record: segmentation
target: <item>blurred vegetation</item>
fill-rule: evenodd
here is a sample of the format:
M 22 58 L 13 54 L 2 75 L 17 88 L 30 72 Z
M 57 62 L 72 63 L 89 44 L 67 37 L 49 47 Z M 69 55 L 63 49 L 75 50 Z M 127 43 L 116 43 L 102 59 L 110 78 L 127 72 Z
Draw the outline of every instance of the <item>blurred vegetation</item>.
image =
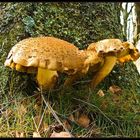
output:
M 35 3 L 25 2 L 11 2 L 13 3 L 2 2 L 0 5 L 0 17 L 1 21 L 0 26 L 0 91 L 2 100 L 0 102 L 5 104 L 8 99 L 5 94 L 12 95 L 14 93 L 17 101 L 17 95 L 33 93 L 37 86 L 30 75 L 24 73 L 20 73 L 10 69 L 4 67 L 4 62 L 11 47 L 19 41 L 25 38 L 32 36 L 52 36 L 60 38 L 68 41 L 74 44 L 81 49 L 87 48 L 88 44 L 93 42 L 107 38 L 118 38 L 123 40 L 122 27 L 120 23 L 120 7 L 119 3 L 99 2 L 101 3 L 85 2 L 50 2 L 46 3 L 41 2 Z M 129 96 L 131 101 L 131 93 L 129 94 L 130 90 L 136 93 L 140 94 L 140 77 L 138 73 L 134 64 L 131 62 L 120 66 L 117 64 L 109 75 L 110 76 L 106 77 L 102 83 L 100 83 L 96 90 L 102 89 L 106 91 L 111 84 L 117 85 L 126 90 L 127 94 L 128 97 L 124 97 L 127 102 Z M 85 101 L 85 95 L 90 93 L 87 86 L 80 85 L 73 90 L 65 91 L 66 96 L 61 97 L 61 92 L 58 98 L 58 91 L 52 98 L 56 103 L 55 109 L 63 114 L 72 104 L 76 104 L 71 100 L 73 95 L 77 98 L 82 98 L 78 96 L 82 96 Z M 125 112 L 123 106 L 121 108 L 121 102 L 116 107 L 111 100 L 112 98 L 109 100 L 110 97 L 107 93 L 107 96 L 110 103 L 108 110 L 105 110 L 108 115 L 113 119 L 112 114 L 109 109 L 111 109 L 115 112 L 119 112 L 117 118 L 121 117 L 119 113 L 123 110 Z M 90 102 L 100 107 L 101 101 L 97 102 L 98 98 L 93 94 Z M 126 115 L 122 114 L 125 119 L 130 110 L 127 108 Z M 89 74 L 86 79 L 91 79 Z M 131 103 L 128 103 L 128 107 L 132 105 Z M 58 106 L 62 110 L 57 110 Z M 9 99 L 12 96 L 8 96 Z M 91 110 L 89 107 L 89 113 Z M 19 96 L 21 100 L 22 97 Z

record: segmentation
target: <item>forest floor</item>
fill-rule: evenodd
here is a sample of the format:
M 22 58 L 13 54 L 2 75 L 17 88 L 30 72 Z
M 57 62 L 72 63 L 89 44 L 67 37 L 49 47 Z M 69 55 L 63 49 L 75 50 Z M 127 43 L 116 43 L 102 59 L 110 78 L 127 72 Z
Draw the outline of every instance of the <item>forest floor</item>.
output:
M 96 137 L 100 138 L 121 137 L 129 137 L 133 138 L 140 137 L 140 94 L 133 88 L 121 88 L 117 86 L 110 86 L 105 90 L 99 87 L 94 90 L 90 89 L 88 85 L 87 81 L 80 81 L 76 83 L 70 88 L 65 88 L 61 87 L 48 92 L 43 93 L 42 91 L 36 89 L 32 95 L 25 94 L 12 90 L 13 86 L 12 81 L 10 82 L 11 88 L 6 94 L 3 88 L 0 89 L 1 98 L 0 107 L 0 137 L 79 137 Z

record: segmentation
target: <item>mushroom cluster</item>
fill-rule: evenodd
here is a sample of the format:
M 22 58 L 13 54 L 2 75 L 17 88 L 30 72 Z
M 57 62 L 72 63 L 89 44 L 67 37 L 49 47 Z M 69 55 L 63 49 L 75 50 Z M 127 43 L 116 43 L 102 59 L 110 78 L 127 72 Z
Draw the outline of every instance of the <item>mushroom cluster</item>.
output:
M 5 66 L 8 66 L 21 72 L 36 73 L 37 82 L 40 88 L 47 89 L 53 88 L 57 80 L 58 76 L 58 72 L 68 74 L 68 77 L 63 85 L 71 85 L 78 77 L 87 73 L 94 70 L 95 74 L 91 83 L 91 87 L 94 88 L 110 73 L 116 63 L 116 62 L 123 63 L 129 61 L 133 61 L 137 60 L 140 55 L 137 49 L 133 45 L 132 43 L 128 42 L 122 42 L 118 39 L 105 39 L 89 45 L 87 49 L 83 50 L 79 50 L 76 46 L 64 40 L 53 37 L 36 37 L 32 38 L 28 38 L 21 41 L 12 47 L 5 62 Z

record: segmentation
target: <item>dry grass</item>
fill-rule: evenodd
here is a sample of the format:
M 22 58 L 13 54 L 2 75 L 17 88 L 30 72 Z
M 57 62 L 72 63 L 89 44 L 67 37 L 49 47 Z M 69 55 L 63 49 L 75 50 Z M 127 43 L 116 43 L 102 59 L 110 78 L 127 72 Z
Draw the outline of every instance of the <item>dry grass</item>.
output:
M 0 126 L 0 136 L 3 137 L 50 137 L 54 131 L 58 133 L 64 131 L 68 133 L 73 137 L 140 137 L 139 129 L 140 131 L 139 122 L 139 115 L 140 96 L 132 89 L 131 91 L 123 88 L 123 93 L 120 95 L 114 95 L 107 90 L 103 91 L 106 96 L 100 97 L 95 90 L 94 92 L 86 86 L 82 86 L 81 88 L 79 87 L 68 89 L 62 89 L 51 91 L 43 95 L 41 91 L 37 91 L 32 95 L 24 95 L 21 91 L 21 93 L 13 93 L 11 88 L 9 93 L 6 93 L 1 90 L 1 94 L 3 98 L 0 105 L 1 107 Z M 84 121 L 88 123 L 88 128 L 77 122 L 83 112 L 86 116 Z M 87 116 L 90 120 L 90 122 L 86 121 Z M 13 94 L 8 94 L 12 92 Z M 73 117 L 73 119 L 69 117 Z

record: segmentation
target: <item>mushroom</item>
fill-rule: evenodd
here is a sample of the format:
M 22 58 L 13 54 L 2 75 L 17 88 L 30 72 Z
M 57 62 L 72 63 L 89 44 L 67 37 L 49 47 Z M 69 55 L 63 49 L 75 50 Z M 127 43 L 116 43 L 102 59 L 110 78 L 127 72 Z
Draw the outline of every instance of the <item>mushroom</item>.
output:
M 87 49 L 78 51 L 82 51 L 82 56 L 86 56 L 86 60 L 84 62 L 82 71 L 79 71 L 73 75 L 70 75 L 66 80 L 64 84 L 66 86 L 71 85 L 74 81 L 80 77 L 85 75 L 87 73 L 91 72 L 93 73 L 94 71 L 94 75 L 91 83 L 91 87 L 94 88 L 110 73 L 114 66 L 117 62 L 122 63 L 130 61 L 134 61 L 138 59 L 140 55 L 139 51 L 138 53 L 138 49 L 136 49 L 132 43 L 128 42 L 121 42 L 121 40 L 117 39 L 106 39 L 93 43 L 90 44 Z
M 98 56 L 100 54 L 102 54 L 103 60 L 104 60 L 101 66 L 96 71 L 95 75 L 94 75 L 91 83 L 91 87 L 94 88 L 110 73 L 116 63 L 116 62 L 125 63 L 123 62 L 133 61 L 137 60 L 140 56 L 140 52 L 139 54 L 138 49 L 136 49 L 132 43 L 128 42 L 121 42 L 121 40 L 117 39 L 105 39 L 100 41 L 99 41 L 95 43 L 91 43 L 88 47 L 87 50 L 95 52 L 97 52 Z
M 64 83 L 64 86 L 68 86 L 72 84 L 76 79 L 84 75 L 90 71 L 95 72 L 94 76 L 91 83 L 92 88 L 95 88 L 111 71 L 116 63 L 117 62 L 123 63 L 124 62 L 137 60 L 139 58 L 140 54 L 136 48 L 134 47 L 132 43 L 128 42 L 122 42 L 118 39 L 105 39 L 89 45 L 87 49 L 83 50 L 79 50 L 76 46 L 66 41 L 53 37 L 37 37 L 33 38 L 28 38 L 21 41 L 14 46 L 12 48 L 8 55 L 8 56 L 4 64 L 18 71 L 22 72 L 33 73 L 37 73 L 36 76 L 37 82 L 40 88 L 47 89 L 53 88 L 57 80 L 58 76 L 58 72 L 68 74 L 68 77 Z
M 86 58 L 80 50 L 72 44 L 66 41 L 53 37 L 35 37 L 33 38 L 28 38 L 23 40 L 19 42 L 14 46 L 12 48 L 9 53 L 4 65 L 21 72 L 34 73 L 36 73 L 36 77 L 38 85 L 43 89 L 48 89 L 53 88 L 55 84 L 58 77 L 58 72 L 63 72 L 69 74 L 67 75 L 72 75 L 83 69 L 83 62 L 84 62 Z

